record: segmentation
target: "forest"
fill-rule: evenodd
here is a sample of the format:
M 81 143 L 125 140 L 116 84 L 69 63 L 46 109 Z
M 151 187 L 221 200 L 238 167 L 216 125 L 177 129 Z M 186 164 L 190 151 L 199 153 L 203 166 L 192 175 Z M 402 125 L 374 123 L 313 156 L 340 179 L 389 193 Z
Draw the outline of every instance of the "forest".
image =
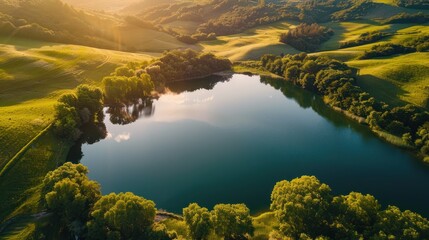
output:
M 315 23 L 310 25 L 306 24 L 300 24 L 295 28 L 287 32 L 280 35 L 280 42 L 285 43 L 283 44 L 288 44 L 301 51 L 306 52 L 312 52 L 317 50 L 320 44 L 328 40 L 333 34 L 334 36 L 334 31 Z

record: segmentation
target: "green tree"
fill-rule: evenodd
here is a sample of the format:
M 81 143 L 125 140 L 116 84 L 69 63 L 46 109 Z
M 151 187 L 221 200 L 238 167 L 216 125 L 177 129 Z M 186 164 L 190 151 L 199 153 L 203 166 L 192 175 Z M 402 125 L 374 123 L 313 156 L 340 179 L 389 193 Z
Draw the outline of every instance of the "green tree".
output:
M 394 206 L 389 206 L 387 209 L 379 213 L 379 222 L 375 225 L 374 230 L 377 234 L 377 238 L 374 237 L 373 239 L 397 239 L 402 240 L 425 239 L 429 239 L 429 221 L 425 218 L 418 214 L 410 211 L 402 211 L 398 208 Z
M 131 77 L 135 76 L 135 72 L 134 70 L 129 68 L 126 66 L 121 66 L 123 67 L 119 67 L 115 69 L 114 75 L 117 76 Z
M 89 212 L 93 204 L 101 197 L 100 187 L 97 182 L 89 180 L 87 176 L 88 170 L 86 167 L 80 164 L 65 163 L 64 165 L 55 170 L 48 173 L 43 180 L 43 188 L 44 202 L 48 210 L 51 211 L 59 218 L 62 225 L 66 227 L 78 236 L 82 234 L 86 222 L 89 218 Z M 73 228 L 68 227 L 73 225 Z
M 344 196 L 338 196 L 334 198 L 332 203 L 334 208 L 333 213 L 335 216 L 333 227 L 336 231 L 335 239 L 351 239 L 368 238 L 374 225 L 377 221 L 379 212 L 381 207 L 377 200 L 372 195 L 364 195 L 360 193 L 353 192 Z
M 53 125 L 55 133 L 60 137 L 69 140 L 74 141 L 78 139 L 81 134 L 79 128 L 81 125 L 80 117 L 75 107 L 70 106 L 61 102 L 55 105 L 55 121 Z
M 332 198 L 331 194 L 331 190 L 329 186 L 320 182 L 315 176 L 304 176 L 290 181 L 284 181 L 278 182 L 275 186 L 271 196 L 271 210 L 274 211 L 280 223 L 280 229 L 286 236 L 298 238 L 302 232 L 314 238 L 327 232 L 329 228 L 329 209 Z
M 207 239 L 212 229 L 212 225 L 210 219 L 210 214 L 207 208 L 203 208 L 198 205 L 199 204 L 193 203 L 188 206 L 188 207 L 183 209 L 183 216 L 189 230 L 189 234 L 193 239 L 198 240 L 202 240 Z
M 76 90 L 76 94 L 78 101 L 78 105 L 79 109 L 83 109 L 86 108 L 90 111 L 92 115 L 94 115 L 102 111 L 103 107 L 103 93 L 101 89 L 99 88 L 83 84 L 84 85 L 79 85 Z
M 211 213 L 211 218 L 215 231 L 218 236 L 224 237 L 225 240 L 240 239 L 247 239 L 247 235 L 253 236 L 254 229 L 251 218 L 250 214 L 250 210 L 243 204 L 217 204 Z
M 95 204 L 91 212 L 92 220 L 88 222 L 88 239 L 140 239 L 151 232 L 151 228 L 154 222 L 156 211 L 154 202 L 135 195 L 131 193 L 120 193 L 118 194 L 112 193 L 99 199 Z

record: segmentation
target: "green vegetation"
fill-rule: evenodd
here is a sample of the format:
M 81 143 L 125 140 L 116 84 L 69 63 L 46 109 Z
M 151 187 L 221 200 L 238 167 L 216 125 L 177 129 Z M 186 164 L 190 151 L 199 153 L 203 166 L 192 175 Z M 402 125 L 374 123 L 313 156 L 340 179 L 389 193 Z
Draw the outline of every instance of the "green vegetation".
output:
M 363 55 L 358 58 L 363 59 L 369 59 L 373 58 L 390 56 L 400 54 L 404 54 L 414 52 L 415 50 L 414 48 L 408 47 L 398 44 L 386 43 L 388 44 L 377 45 L 373 46 L 370 51 L 365 51 Z
M 154 84 L 148 74 L 142 73 L 137 74 L 137 65 L 134 69 L 124 66 L 116 69 L 114 73 L 107 77 L 103 78 L 104 93 L 106 98 L 105 101 L 110 104 L 126 103 L 130 101 L 135 101 L 141 98 L 145 98 L 150 96 L 152 91 L 154 91 Z
M 301 51 L 308 52 L 312 52 L 317 50 L 320 44 L 326 41 L 334 34 L 333 30 L 319 25 L 314 23 L 310 25 L 306 24 L 299 24 L 296 28 L 292 29 L 286 33 L 280 35 L 280 42 L 288 44 Z
M 61 222 L 60 224 L 67 227 L 69 232 L 77 236 L 82 236 L 84 225 L 89 219 L 89 211 L 100 197 L 101 196 L 100 187 L 97 182 L 89 180 L 87 176 L 88 170 L 87 168 L 80 164 L 76 165 L 70 163 L 66 163 L 54 171 L 48 173 L 43 182 L 43 188 L 42 193 L 44 196 L 44 202 L 48 210 L 55 214 L 54 218 L 56 218 Z
M 333 196 L 329 186 L 322 183 L 315 177 L 304 176 L 290 181 L 284 181 L 277 183 L 273 190 L 271 198 L 272 202 L 271 207 L 280 223 L 280 231 L 282 235 L 296 239 L 387 239 L 391 238 L 408 239 L 426 239 L 429 235 L 429 221 L 417 214 L 407 211 L 402 212 L 396 207 L 390 206 L 383 211 L 377 200 L 372 196 L 354 192 L 347 195 L 337 196 Z
M 251 236 L 253 236 L 254 228 L 252 224 L 252 220 L 250 216 L 250 210 L 243 204 L 219 204 L 214 207 L 212 213 L 211 220 L 213 223 L 214 229 L 216 234 L 226 240 L 239 239 L 247 239 Z
M 415 0 L 411 1 L 403 0 L 395 0 L 395 3 L 399 6 L 409 8 L 424 8 L 429 9 L 429 3 L 427 1 L 423 0 Z
M 247 207 L 243 204 L 217 204 L 211 212 L 194 203 L 183 209 L 184 219 L 174 217 L 155 223 L 156 210 L 154 202 L 130 193 L 111 194 L 100 197 L 98 184 L 87 179 L 87 168 L 79 164 L 66 163 L 56 170 L 47 174 L 44 181 L 43 191 L 48 193 L 45 198 L 49 210 L 57 217 L 64 220 L 58 222 L 58 231 L 71 231 L 72 235 L 60 234 L 63 239 L 70 239 L 76 236 L 82 236 L 88 239 L 139 239 L 143 236 L 148 239 L 229 239 L 249 239 L 254 235 L 261 239 L 273 238 L 313 239 L 317 238 L 330 239 L 383 239 L 395 236 L 401 239 L 424 239 L 429 237 L 429 221 L 416 213 L 401 210 L 394 206 L 390 206 L 383 210 L 374 196 L 353 192 L 347 195 L 333 196 L 329 186 L 319 181 L 316 177 L 305 176 L 288 181 L 281 181 L 276 184 L 271 195 L 271 212 L 252 218 Z M 36 230 L 34 238 L 48 230 L 42 227 Z M 214 237 L 213 232 L 219 237 Z
M 408 23 L 423 24 L 429 21 L 429 15 L 425 14 L 424 14 L 420 12 L 420 13 L 415 14 L 401 13 L 393 16 L 389 18 L 384 21 L 385 24 L 404 24 Z
M 125 193 L 115 194 L 114 193 L 101 197 L 95 204 L 90 214 L 92 219 L 88 224 L 88 239 L 137 239 L 144 235 L 147 235 L 147 232 L 154 223 L 156 211 L 154 202 L 135 195 L 131 193 Z
M 155 84 L 163 84 L 169 82 L 180 81 L 204 77 L 212 74 L 218 72 L 229 70 L 231 69 L 232 63 L 227 59 L 221 59 L 210 53 L 200 53 L 189 49 L 182 51 L 179 50 L 167 52 L 161 57 L 153 62 L 143 69 L 143 73 L 147 73 Z
M 92 87 L 80 87 L 76 93 L 72 91 L 82 83 L 103 87 L 107 103 L 120 103 L 150 96 L 153 90 L 167 82 L 201 77 L 218 71 L 231 70 L 231 62 L 211 54 L 192 51 L 173 51 L 166 53 L 158 60 L 147 62 L 153 56 L 137 53 L 126 53 L 73 45 L 69 43 L 121 50 L 159 52 L 180 48 L 201 49 L 232 60 L 258 59 L 265 54 L 295 54 L 301 51 L 332 50 L 309 56 L 299 55 L 280 57 L 271 56 L 262 60 L 263 69 L 258 61 L 234 65 L 234 71 L 255 70 L 259 73 L 275 73 L 309 90 L 323 95 L 328 103 L 364 120 L 379 135 L 401 146 L 413 148 L 429 162 L 429 131 L 427 111 L 407 103 L 429 108 L 428 78 L 428 18 L 426 1 L 367 1 L 363 0 L 295 1 L 143 1 L 123 11 L 137 15 L 124 17 L 100 12 L 87 12 L 75 9 L 57 0 L 42 0 L 20 1 L 0 1 L 0 187 L 0 224 L 13 220 L 6 228 L 8 232 L 17 230 L 16 240 L 31 237 L 39 226 L 38 220 L 28 215 L 42 212 L 44 208 L 40 203 L 42 191 L 41 183 L 45 174 L 63 163 L 70 147 L 70 141 L 59 140 L 55 135 L 60 135 L 69 140 L 85 139 L 84 125 L 98 122 L 98 114 L 102 105 L 100 92 Z M 351 238 L 375 236 L 382 238 L 401 235 L 403 239 L 427 238 L 426 224 L 418 215 L 391 207 L 381 212 L 373 198 L 357 194 L 352 194 L 333 198 L 326 203 L 339 209 L 334 221 L 325 226 L 330 232 L 335 224 L 335 238 Z M 176 233 L 168 233 L 170 227 L 185 237 L 182 230 L 188 226 L 190 236 L 202 239 L 214 239 L 214 233 L 205 231 L 214 227 L 212 220 L 208 221 L 208 209 L 195 207 L 190 215 L 201 217 L 185 217 L 186 224 L 178 220 L 167 220 L 165 224 L 149 224 L 151 230 L 143 232 L 154 238 L 170 238 Z M 298 223 L 308 216 L 303 213 L 291 218 L 276 219 L 280 207 L 273 213 L 267 213 L 253 219 L 254 236 L 281 238 L 285 233 L 297 236 L 291 229 L 292 223 Z M 72 209 L 82 207 L 75 197 L 77 192 L 83 191 L 82 184 L 64 181 L 52 190 L 49 210 L 60 213 L 66 223 L 74 223 L 77 218 L 68 216 L 71 210 L 57 204 L 60 199 L 53 196 L 58 193 L 68 193 L 72 204 L 67 205 Z M 106 219 L 98 218 L 103 234 L 111 236 L 130 236 L 135 233 Z M 137 119 L 131 114 L 109 109 L 114 123 L 128 123 Z M 128 194 L 120 194 L 110 198 L 140 203 L 148 201 Z M 223 206 L 227 210 L 248 220 L 245 207 Z M 315 230 L 309 221 L 308 226 L 301 225 L 307 236 L 316 237 L 325 234 Z M 231 238 L 251 233 L 250 228 L 241 232 L 242 226 L 237 226 L 234 233 L 218 232 Z M 324 55 L 347 61 L 350 68 L 340 62 L 320 57 Z M 105 9 L 119 8 L 114 1 L 105 2 Z M 73 231 L 79 234 L 86 226 L 73 224 Z M 128 62 L 138 62 L 142 65 L 119 67 Z M 286 40 L 287 45 L 278 43 L 280 33 Z M 122 205 L 115 204 L 110 211 L 116 213 Z M 299 25 L 296 21 L 321 24 Z M 88 8 L 93 1 L 80 2 Z M 398 8 L 394 4 L 404 7 L 418 10 Z M 333 20 L 345 22 L 321 23 Z M 335 29 L 334 37 L 329 29 Z M 361 206 L 361 201 L 370 206 Z M 358 68 L 360 75 L 354 75 Z M 108 76 L 116 68 L 115 74 Z
M 340 47 L 341 48 L 345 48 L 357 46 L 375 42 L 392 35 L 391 34 L 384 32 L 374 31 L 376 32 L 366 32 L 360 35 L 357 39 L 349 41 L 343 42 L 341 42 Z
M 349 67 L 345 64 L 325 57 L 311 56 L 302 53 L 295 55 L 287 55 L 283 57 L 270 55 L 267 55 L 261 58 L 261 65 L 267 70 L 283 77 L 287 80 L 306 89 L 322 95 L 327 103 L 332 107 L 346 111 L 352 115 L 356 119 L 364 119 L 371 129 L 378 131 L 385 131 L 395 136 L 401 137 L 405 142 L 400 145 L 415 149 L 416 154 L 419 154 L 424 161 L 428 161 L 426 134 L 421 135 L 420 132 L 426 132 L 426 124 L 429 120 L 429 113 L 423 109 L 412 105 L 408 105 L 401 107 L 392 107 L 382 102 L 378 101 L 360 88 L 356 83 L 356 76 L 357 70 Z
M 101 89 L 85 85 L 79 85 L 76 91 L 76 94 L 71 93 L 63 95 L 59 98 L 58 103 L 55 107 L 55 121 L 53 125 L 55 133 L 60 137 L 72 141 L 76 141 L 83 133 L 79 130 L 84 124 L 93 123 L 97 120 L 101 120 L 104 116 L 102 111 L 103 105 L 103 94 Z

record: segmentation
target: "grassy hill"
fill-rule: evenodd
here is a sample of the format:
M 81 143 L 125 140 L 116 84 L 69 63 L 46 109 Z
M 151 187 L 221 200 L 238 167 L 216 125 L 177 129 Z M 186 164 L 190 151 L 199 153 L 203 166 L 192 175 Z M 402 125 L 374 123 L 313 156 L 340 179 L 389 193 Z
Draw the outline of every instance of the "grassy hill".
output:
M 70 4 L 79 8 L 83 8 L 88 9 L 106 11 L 111 12 L 118 11 L 126 7 L 139 1 L 140 0 L 93 0 L 89 1 L 85 0 L 63 0 L 63 2 Z
M 59 141 L 50 130 L 43 131 L 54 120 L 54 105 L 60 95 L 73 89 L 79 84 L 84 83 L 99 85 L 103 76 L 109 75 L 115 68 L 129 62 L 141 62 L 149 60 L 154 56 L 146 54 L 135 54 L 74 45 L 58 44 L 38 41 L 17 39 L 11 40 L 1 38 L 0 43 L 0 166 L 0 173 L 0 228 L 7 219 L 13 219 L 5 231 L 6 237 L 0 234 L 0 239 L 6 238 L 25 239 L 25 235 L 34 231 L 34 218 L 29 215 L 39 212 L 40 186 L 41 181 L 47 172 L 56 168 L 67 157 L 69 144 Z M 25 217 L 14 218 L 24 213 Z
M 300 52 L 299 51 L 289 46 L 279 42 L 279 37 L 280 33 L 288 31 L 288 29 L 295 27 L 294 23 L 287 21 L 283 21 L 277 23 L 258 27 L 248 30 L 243 33 L 218 37 L 218 40 L 204 42 L 200 43 L 205 51 L 212 52 L 220 56 L 229 58 L 234 61 L 259 59 L 263 54 L 275 54 L 288 53 L 292 54 Z
M 131 22 L 121 16 L 89 11 L 78 10 L 59 0 L 10 0 L 6 1 L 0 1 L 0 36 L 7 38 L 20 38 L 32 39 L 50 42 L 56 42 L 89 46 L 124 51 L 143 51 L 162 52 L 169 49 L 193 47 L 178 41 L 172 36 L 159 30 L 150 24 L 142 22 Z M 92 1 L 85 1 L 89 3 Z
M 134 54 L 73 45 L 67 45 L 25 40 L 15 40 L 4 43 L 0 45 L 0 66 L 2 77 L 0 81 L 0 147 L 0 167 L 33 137 L 51 122 L 53 118 L 53 105 L 59 95 L 75 87 L 81 83 L 88 83 L 99 84 L 103 76 L 110 74 L 116 67 L 128 62 L 148 60 L 151 56 L 144 54 Z

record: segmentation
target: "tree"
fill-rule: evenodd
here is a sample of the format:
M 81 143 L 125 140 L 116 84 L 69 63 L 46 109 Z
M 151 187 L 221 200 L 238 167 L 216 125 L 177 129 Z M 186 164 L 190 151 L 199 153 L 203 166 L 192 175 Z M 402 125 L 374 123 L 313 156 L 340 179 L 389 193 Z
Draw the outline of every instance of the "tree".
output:
M 89 218 L 89 212 L 94 203 L 100 198 L 101 195 L 99 183 L 89 180 L 87 176 L 88 172 L 87 168 L 81 164 L 64 163 L 64 165 L 55 170 L 48 173 L 43 180 L 43 188 L 42 193 L 45 195 L 44 202 L 48 210 L 53 212 L 59 219 L 62 225 L 74 231 L 74 234 L 81 235 L 83 231 L 86 222 Z M 72 229 L 68 226 L 74 226 Z
M 55 133 L 59 136 L 65 139 L 73 141 L 77 140 L 80 137 L 81 133 L 79 129 L 81 123 L 79 115 L 75 107 L 72 107 L 64 103 L 59 102 L 55 107 L 55 121 L 53 125 Z
M 211 214 L 211 218 L 215 231 L 218 236 L 222 236 L 225 240 L 240 239 L 247 239 L 248 235 L 253 236 L 254 228 L 252 224 L 252 220 L 250 216 L 250 210 L 243 204 L 217 204 Z
M 363 238 L 367 239 L 369 234 L 371 232 L 374 225 L 378 220 L 378 214 L 381 207 L 377 200 L 372 195 L 364 195 L 360 193 L 353 192 L 344 196 L 338 196 L 334 198 L 332 203 L 334 208 L 333 212 L 335 216 L 334 225 L 336 232 L 335 239 L 356 239 Z
M 188 206 L 188 207 L 183 209 L 183 216 L 189 230 L 189 234 L 193 239 L 198 240 L 202 240 L 207 239 L 212 229 L 212 225 L 210 219 L 210 214 L 207 208 L 203 208 L 198 205 L 199 204 L 193 203 Z
M 299 237 L 301 233 L 305 233 L 314 238 L 328 231 L 329 217 L 329 207 L 332 199 L 330 186 L 321 183 L 315 176 L 304 176 L 290 181 L 284 181 L 278 182 L 275 186 L 271 196 L 271 210 L 274 211 L 276 216 L 280 223 L 280 230 L 287 236 L 297 238 Z
M 87 85 L 83 84 L 84 85 L 79 85 L 76 90 L 76 94 L 78 101 L 78 105 L 79 109 L 83 109 L 86 108 L 90 111 L 93 116 L 98 113 L 102 111 L 103 107 L 103 94 L 101 90 L 101 89 Z
M 379 221 L 374 228 L 378 238 L 373 239 L 405 239 L 409 240 L 416 239 L 429 239 L 429 221 L 425 218 L 418 214 L 410 211 L 402 211 L 398 208 L 394 206 L 390 206 L 385 210 L 379 213 Z
M 112 193 L 99 199 L 95 204 L 91 212 L 92 220 L 88 222 L 88 239 L 139 239 L 146 234 L 151 232 L 151 228 L 154 222 L 156 211 L 154 202 L 135 195 L 131 193 L 120 193 L 118 194 Z

